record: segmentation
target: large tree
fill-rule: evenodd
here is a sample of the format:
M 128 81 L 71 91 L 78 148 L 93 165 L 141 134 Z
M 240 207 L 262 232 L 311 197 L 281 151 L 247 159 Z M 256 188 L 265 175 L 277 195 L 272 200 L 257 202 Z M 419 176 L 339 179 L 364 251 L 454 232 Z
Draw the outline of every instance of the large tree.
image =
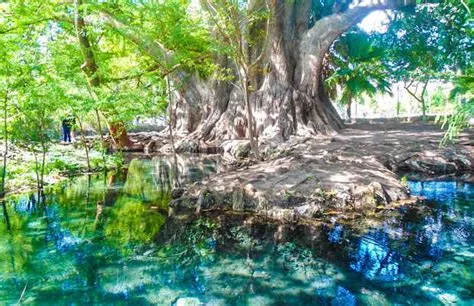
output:
M 120 41 L 115 38 L 117 34 L 124 38 L 128 60 L 134 59 L 131 44 L 141 56 L 140 62 L 155 63 L 133 75 L 130 68 L 121 80 L 138 80 L 137 84 L 141 87 L 140 76 L 153 69 L 159 79 L 168 75 L 175 84 L 176 106 L 172 111 L 173 125 L 177 134 L 206 141 L 242 138 L 252 134 L 260 138 L 287 139 L 292 135 L 312 135 L 336 131 L 343 127 L 343 123 L 328 97 L 323 85 L 323 59 L 336 39 L 374 10 L 393 9 L 409 4 L 413 1 L 291 0 L 201 0 L 201 8 L 193 11 L 185 0 L 126 2 L 78 1 L 56 3 L 48 1 L 39 6 L 38 14 L 31 12 L 31 7 L 38 7 L 37 2 L 30 5 L 21 4 L 18 15 L 30 10 L 27 18 L 18 18 L 4 30 L 0 26 L 0 32 L 28 26 L 36 26 L 52 20 L 64 31 L 69 33 L 73 31 L 80 44 L 84 61 L 82 66 L 91 86 L 98 92 L 107 87 L 106 80 L 118 78 L 107 73 L 111 56 L 120 56 L 120 52 L 103 52 L 104 45 Z M 242 55 L 249 58 L 235 62 L 237 57 L 228 54 L 202 37 L 220 35 L 216 23 L 211 22 L 209 7 L 214 7 L 230 2 L 239 6 L 239 40 Z M 248 84 L 243 84 L 250 103 L 243 103 L 245 99 L 243 91 L 232 85 L 242 63 L 256 63 L 245 73 Z M 226 72 L 223 78 L 209 74 L 217 70 L 209 69 L 208 54 L 211 50 L 215 53 L 214 63 L 219 65 L 219 74 Z M 121 90 L 109 92 L 112 98 Z M 250 132 L 252 121 L 255 126 L 255 133 Z M 202 15 L 205 22 L 194 22 Z M 248 120 L 248 113 L 253 114 L 254 120 Z
M 316 1 L 254 0 L 252 1 L 238 1 L 239 5 L 247 7 L 249 17 L 254 10 L 270 8 L 268 29 L 266 33 L 267 39 L 262 39 L 260 44 L 242 41 L 241 45 L 249 49 L 246 53 L 251 58 L 258 56 L 264 51 L 263 59 L 260 64 L 251 71 L 250 79 L 253 87 L 250 97 L 258 137 L 285 140 L 291 135 L 312 135 L 336 131 L 343 127 L 341 119 L 329 100 L 324 88 L 322 74 L 323 59 L 336 39 L 374 10 L 392 8 L 400 4 L 400 0 L 392 3 L 365 1 L 356 2 L 348 1 Z M 205 140 L 243 138 L 248 132 L 248 122 L 245 118 L 245 107 L 241 93 L 226 82 L 215 80 L 206 81 L 191 78 L 186 87 L 181 93 L 180 108 L 181 112 L 176 123 L 176 129 L 192 138 Z M 268 25 L 264 21 L 257 23 L 241 23 L 242 31 L 249 33 L 243 37 L 252 37 L 252 33 L 260 31 Z M 220 58 L 220 64 L 231 70 L 235 70 L 235 64 L 227 58 Z M 203 4 L 222 2 L 206 0 Z
M 209 60 L 208 32 L 200 24 L 200 20 L 191 18 L 187 13 L 188 3 L 180 0 L 132 2 L 125 1 L 119 2 L 87 1 L 77 0 L 58 3 L 52 0 L 42 2 L 32 1 L 11 2 L 0 6 L 0 35 L 15 35 L 22 38 L 33 33 L 43 42 L 33 52 L 40 52 L 42 48 L 48 51 L 48 56 L 55 65 L 55 72 L 58 78 L 76 96 L 82 95 L 79 100 L 94 100 L 86 107 L 95 112 L 100 123 L 99 115 L 106 120 L 112 139 L 118 147 L 130 147 L 134 145 L 127 136 L 126 123 L 138 115 L 155 115 L 167 97 L 165 78 L 178 71 L 172 76 L 175 81 L 173 88 L 179 89 L 179 74 L 197 72 L 204 76 L 214 67 Z

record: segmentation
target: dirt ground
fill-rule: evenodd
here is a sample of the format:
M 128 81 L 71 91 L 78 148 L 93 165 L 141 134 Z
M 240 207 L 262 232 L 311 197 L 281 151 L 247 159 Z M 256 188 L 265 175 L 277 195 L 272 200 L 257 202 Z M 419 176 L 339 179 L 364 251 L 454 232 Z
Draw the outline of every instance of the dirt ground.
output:
M 188 188 L 184 195 L 172 203 L 176 210 L 185 209 L 227 209 L 263 212 L 273 218 L 289 220 L 301 217 L 312 217 L 336 209 L 359 209 L 363 207 L 377 207 L 412 201 L 402 175 L 408 174 L 412 177 L 427 179 L 457 179 L 472 182 L 474 159 L 474 133 L 471 129 L 462 134 L 457 144 L 444 147 L 439 146 L 444 133 L 438 126 L 418 123 L 414 124 L 387 123 L 373 124 L 363 123 L 351 125 L 337 135 L 306 138 L 293 137 L 287 142 L 276 147 L 265 143 L 262 148 L 270 158 L 263 162 L 219 174 L 209 180 Z

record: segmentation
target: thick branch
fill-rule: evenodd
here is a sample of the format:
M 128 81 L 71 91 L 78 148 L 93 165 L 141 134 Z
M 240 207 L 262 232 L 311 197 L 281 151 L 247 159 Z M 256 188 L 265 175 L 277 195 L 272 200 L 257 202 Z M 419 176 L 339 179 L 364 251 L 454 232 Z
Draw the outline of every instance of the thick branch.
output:
M 75 12 L 74 13 L 74 22 L 76 30 L 76 33 L 84 60 L 84 62 L 81 66 L 81 68 L 87 76 L 90 83 L 92 87 L 98 87 L 100 84 L 100 79 L 98 73 L 98 66 L 96 62 L 94 54 L 92 50 L 91 44 L 88 37 L 87 31 L 84 20 L 81 13 L 82 0 L 75 0 L 74 3 Z
M 119 33 L 139 47 L 143 52 L 147 54 L 152 58 L 165 70 L 167 69 L 161 63 L 165 61 L 167 57 L 173 53 L 168 50 L 162 45 L 157 42 L 150 39 L 146 39 L 143 35 L 134 30 L 128 25 L 114 17 L 112 14 L 104 10 L 103 9 L 102 14 L 105 21 L 110 25 Z
M 299 50 L 300 54 L 300 68 L 299 75 L 300 79 L 295 79 L 302 87 L 306 87 L 309 94 L 315 97 L 320 79 L 320 73 L 324 56 L 328 51 L 330 47 L 337 38 L 354 25 L 361 21 L 367 15 L 373 11 L 387 8 L 387 6 L 381 5 L 373 6 L 362 6 L 351 9 L 341 14 L 333 14 L 321 19 L 310 29 L 302 36 Z
M 300 45 L 304 51 L 304 49 L 316 48 L 323 42 L 328 42 L 329 47 L 335 39 L 351 27 L 359 22 L 366 16 L 373 11 L 387 8 L 387 6 L 381 5 L 376 5 L 374 6 L 366 6 L 356 7 L 341 14 L 333 14 L 321 19 L 310 29 L 304 34 Z M 322 36 L 321 33 L 325 33 Z
M 419 102 L 421 103 L 422 102 L 416 95 L 416 93 L 410 90 L 409 87 L 405 87 L 405 88 L 409 94 Z

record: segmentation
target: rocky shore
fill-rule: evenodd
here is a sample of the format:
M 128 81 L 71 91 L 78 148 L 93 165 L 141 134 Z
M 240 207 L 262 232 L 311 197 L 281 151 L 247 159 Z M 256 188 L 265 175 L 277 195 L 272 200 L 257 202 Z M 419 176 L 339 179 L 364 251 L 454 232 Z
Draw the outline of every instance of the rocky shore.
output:
M 248 211 L 262 214 L 270 218 L 290 222 L 295 222 L 302 218 L 313 218 L 325 215 L 386 209 L 410 203 L 416 203 L 418 199 L 410 196 L 406 183 L 406 179 L 455 179 L 469 182 L 473 181 L 474 167 L 473 130 L 463 133 L 456 145 L 439 146 L 444 133 L 435 125 L 413 124 L 360 124 L 351 127 L 334 136 L 320 136 L 312 138 L 292 138 L 284 144 L 275 144 L 262 142 L 260 147 L 266 157 L 265 161 L 245 164 L 245 158 L 250 152 L 248 144 L 245 140 L 224 142 L 220 147 L 224 156 L 234 157 L 242 162 L 235 169 L 216 175 L 209 179 L 184 188 L 175 189 L 172 195 L 171 212 L 175 214 L 219 210 Z

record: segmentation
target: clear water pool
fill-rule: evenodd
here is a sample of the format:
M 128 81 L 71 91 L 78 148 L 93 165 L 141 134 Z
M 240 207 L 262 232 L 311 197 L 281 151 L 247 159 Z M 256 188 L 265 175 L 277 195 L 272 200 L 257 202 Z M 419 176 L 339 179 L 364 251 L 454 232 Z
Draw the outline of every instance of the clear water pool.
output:
M 404 208 L 368 225 L 335 222 L 316 226 L 280 224 L 249 215 L 233 214 L 170 219 L 166 214 L 170 190 L 175 180 L 194 181 L 219 170 L 210 162 L 194 167 L 184 167 L 173 177 L 163 161 L 156 159 L 147 161 L 133 160 L 127 173 L 104 176 L 82 177 L 53 188 L 43 196 L 23 195 L 10 198 L 1 210 L 0 237 L 0 304 L 14 304 L 18 302 L 49 305 L 109 304 L 120 305 L 172 304 L 179 305 L 404 305 L 474 305 L 474 222 L 473 217 L 474 185 L 451 182 L 409 182 L 412 193 L 428 198 L 422 208 Z

